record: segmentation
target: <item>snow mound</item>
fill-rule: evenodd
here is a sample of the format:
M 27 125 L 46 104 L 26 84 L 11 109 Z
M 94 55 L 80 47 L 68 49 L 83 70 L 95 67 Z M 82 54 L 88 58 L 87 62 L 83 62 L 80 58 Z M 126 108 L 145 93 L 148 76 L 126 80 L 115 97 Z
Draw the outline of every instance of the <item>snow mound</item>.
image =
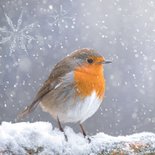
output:
M 139 155 L 144 154 L 155 153 L 155 134 L 146 132 L 135 134 L 128 136 L 124 136 L 114 137 L 107 135 L 103 133 L 99 133 L 95 135 L 90 137 L 91 141 L 90 144 L 87 139 L 83 137 L 81 133 L 76 134 L 70 127 L 65 127 L 65 132 L 68 138 L 68 142 L 65 141 L 64 134 L 56 128 L 54 130 L 50 123 L 46 122 L 38 122 L 32 123 L 24 122 L 12 124 L 13 123 L 3 122 L 0 127 L 0 155 L 14 155 L 12 154 L 21 155 L 33 154 L 46 155 L 56 155 L 54 154 L 63 155 L 86 155 L 90 154 L 92 155 L 101 154 L 99 155 L 106 154 L 125 154 L 130 155 L 134 154 Z

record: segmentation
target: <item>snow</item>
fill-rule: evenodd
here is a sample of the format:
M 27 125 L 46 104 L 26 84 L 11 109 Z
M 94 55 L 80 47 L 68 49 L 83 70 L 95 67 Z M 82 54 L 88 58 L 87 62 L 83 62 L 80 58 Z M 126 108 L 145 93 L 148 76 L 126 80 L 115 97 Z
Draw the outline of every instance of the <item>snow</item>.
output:
M 35 153 L 42 155 L 51 155 L 55 154 L 72 155 L 85 155 L 89 154 L 94 155 L 102 152 L 106 154 L 108 153 L 122 150 L 126 154 L 130 154 L 130 155 L 134 154 L 149 153 L 153 152 L 155 148 L 155 134 L 146 132 L 134 134 L 129 136 L 124 136 L 114 137 L 107 135 L 103 133 L 98 133 L 95 135 L 90 137 L 92 141 L 89 143 L 87 139 L 82 137 L 84 136 L 80 133 L 76 133 L 69 127 L 65 127 L 65 132 L 68 137 L 68 141 L 65 141 L 64 134 L 56 128 L 53 128 L 52 124 L 45 122 L 34 122 L 36 123 L 22 122 L 13 124 L 8 122 L 3 122 L 0 127 L 0 154 L 21 154 L 23 155 L 31 152 L 32 154 Z M 134 153 L 138 150 L 143 151 L 140 153 Z
M 54 14 L 50 15 L 51 21 L 50 23 L 49 21 L 49 24 L 52 28 L 52 30 L 54 26 L 58 28 L 58 33 L 62 34 L 61 33 L 63 32 L 65 26 L 66 29 L 69 27 L 67 21 L 70 20 L 68 21 L 74 20 L 71 22 L 74 22 L 75 18 L 68 16 L 68 12 L 67 11 L 63 9 L 62 5 L 60 5 L 58 10 L 56 10 L 55 9 Z M 73 24 L 71 27 L 72 28 L 74 28 Z M 59 9 L 59 13 L 58 11 Z
M 5 15 L 6 21 L 8 25 L 8 28 L 4 27 L 0 27 L 0 32 L 3 37 L 2 36 L 2 40 L 0 40 L 0 44 L 4 44 L 8 42 L 11 42 L 10 47 L 10 57 L 14 51 L 15 52 L 16 45 L 17 46 L 19 46 L 19 48 L 25 50 L 23 51 L 27 52 L 27 49 L 25 44 L 26 40 L 29 44 L 32 40 L 35 40 L 35 38 L 28 34 L 32 31 L 32 29 L 35 27 L 36 23 L 33 23 L 28 25 L 23 28 L 21 28 L 21 27 L 23 20 L 23 13 L 22 11 L 19 17 L 16 25 L 14 25 L 12 20 L 10 18 L 5 12 Z

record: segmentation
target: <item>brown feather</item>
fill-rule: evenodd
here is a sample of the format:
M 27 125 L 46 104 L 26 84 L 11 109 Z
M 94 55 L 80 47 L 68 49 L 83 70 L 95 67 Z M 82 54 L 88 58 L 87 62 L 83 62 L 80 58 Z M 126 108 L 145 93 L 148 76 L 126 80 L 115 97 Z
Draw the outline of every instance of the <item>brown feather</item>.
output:
M 73 66 L 68 63 L 65 62 L 69 62 L 70 57 L 66 57 L 58 63 L 54 68 L 51 73 L 48 79 L 48 80 L 45 81 L 43 85 L 38 92 L 34 100 L 31 104 L 32 105 L 27 106 L 23 111 L 18 114 L 17 118 L 22 118 L 26 116 L 35 110 L 35 109 L 38 105 L 41 99 L 47 94 L 59 83 L 59 79 L 65 75 L 67 73 L 73 70 Z

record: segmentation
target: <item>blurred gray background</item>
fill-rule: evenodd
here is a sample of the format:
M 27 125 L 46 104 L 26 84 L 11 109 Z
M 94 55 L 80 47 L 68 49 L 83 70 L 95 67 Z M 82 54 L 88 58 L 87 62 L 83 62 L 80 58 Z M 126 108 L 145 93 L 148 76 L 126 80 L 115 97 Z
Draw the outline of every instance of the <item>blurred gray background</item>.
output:
M 101 107 L 96 114 L 84 123 L 85 127 L 90 134 L 98 132 L 104 132 L 111 135 L 124 135 L 144 131 L 150 131 L 154 132 L 155 128 L 155 1 L 151 0 L 90 0 L 64 0 L 0 0 L 0 122 L 5 121 L 15 122 L 17 114 L 27 105 L 31 102 L 43 82 L 47 78 L 55 63 L 74 50 L 85 47 L 92 48 L 98 50 L 105 58 L 113 60 L 113 63 L 105 66 L 106 90 L 105 99 Z M 56 123 L 48 114 L 43 112 L 39 106 L 36 111 L 22 121 L 49 121 L 56 127 Z M 76 125 L 66 124 L 72 126 L 78 133 L 80 128 Z

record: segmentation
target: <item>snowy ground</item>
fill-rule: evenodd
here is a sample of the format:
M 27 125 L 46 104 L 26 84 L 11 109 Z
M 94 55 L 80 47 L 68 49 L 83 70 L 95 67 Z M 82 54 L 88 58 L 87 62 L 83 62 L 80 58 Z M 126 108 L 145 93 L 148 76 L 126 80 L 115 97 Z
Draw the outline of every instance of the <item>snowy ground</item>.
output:
M 107 135 L 103 133 L 98 133 L 91 137 L 91 143 L 89 143 L 87 139 L 84 139 L 81 133 L 76 133 L 69 127 L 65 127 L 65 132 L 68 137 L 68 142 L 65 141 L 63 133 L 56 128 L 54 129 L 50 123 L 44 122 L 29 123 L 27 122 L 18 123 L 14 124 L 6 122 L 3 122 L 0 127 L 0 155 L 13 155 L 11 154 L 20 155 L 32 154 L 47 155 L 53 155 L 57 154 L 64 155 L 85 155 L 89 154 L 93 155 L 98 154 L 126 154 L 140 154 L 138 155 L 144 154 L 155 153 L 155 134 L 151 133 L 140 133 L 128 136 L 124 136 L 114 137 Z

